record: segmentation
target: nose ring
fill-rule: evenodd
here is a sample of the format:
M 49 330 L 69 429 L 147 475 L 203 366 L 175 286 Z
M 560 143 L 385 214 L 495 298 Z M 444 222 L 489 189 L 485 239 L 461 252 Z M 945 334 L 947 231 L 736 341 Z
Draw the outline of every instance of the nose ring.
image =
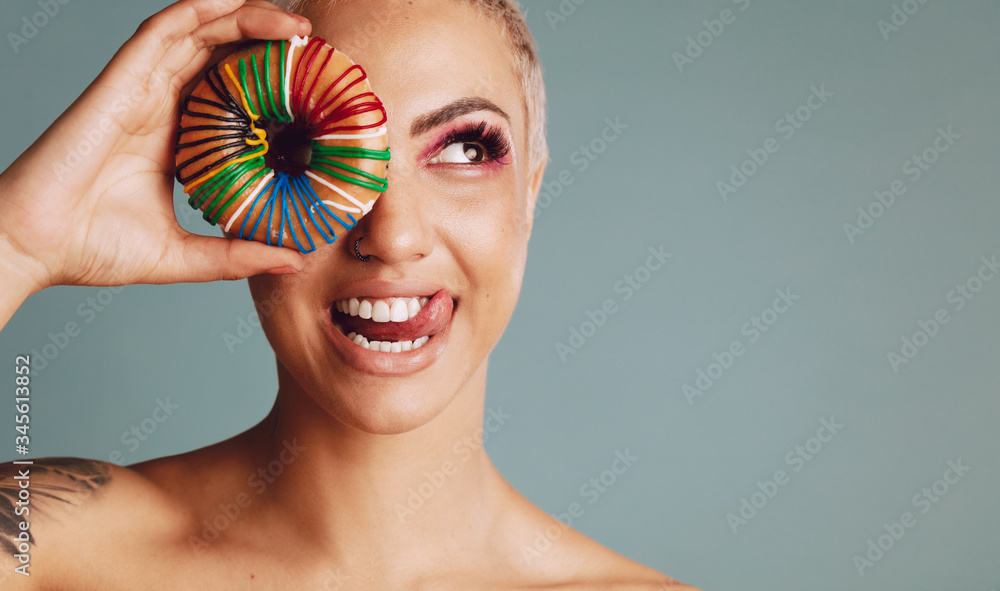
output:
M 365 237 L 363 235 L 357 239 L 354 246 L 354 252 L 357 258 L 362 261 L 365 262 L 369 261 L 371 257 L 370 255 L 361 255 L 359 248 L 359 244 L 361 240 Z

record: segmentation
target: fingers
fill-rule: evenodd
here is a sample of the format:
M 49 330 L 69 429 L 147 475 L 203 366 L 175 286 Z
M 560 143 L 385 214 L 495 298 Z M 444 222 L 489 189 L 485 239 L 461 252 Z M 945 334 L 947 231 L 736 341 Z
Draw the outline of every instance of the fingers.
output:
M 311 24 L 296 15 L 290 15 L 266 2 L 267 6 L 246 5 L 233 13 L 214 20 L 200 27 L 190 35 L 178 41 L 173 49 L 166 53 L 159 65 L 160 69 L 176 79 L 179 87 L 185 86 L 211 61 L 210 57 L 212 48 L 246 39 L 288 39 L 296 35 L 308 35 L 311 31 Z
M 191 34 L 201 26 L 233 12 L 244 5 L 245 0 L 181 0 L 145 20 L 123 49 L 127 49 L 127 54 L 136 61 L 136 66 L 150 68 L 156 65 L 163 56 L 177 41 Z
M 205 24 L 192 33 L 192 37 L 199 48 L 224 44 L 244 39 L 288 39 L 295 35 L 306 36 L 311 30 L 311 24 L 302 17 L 282 12 L 274 7 L 270 8 L 253 5 L 248 5 L 236 11 Z
M 311 26 L 306 19 L 285 12 L 269 3 L 257 0 L 181 0 L 146 20 L 115 58 L 123 69 L 136 73 L 158 69 L 172 79 L 182 72 L 189 73 L 198 69 L 189 67 L 193 60 L 207 60 L 207 51 L 218 45 L 254 38 L 269 39 L 284 39 L 311 32 Z M 178 86 L 183 86 L 188 80 L 180 78 Z
M 260 243 L 238 239 L 199 236 L 192 234 L 185 239 L 182 264 L 185 271 L 185 277 L 175 277 L 169 282 L 180 281 L 204 282 L 208 281 L 241 279 L 275 270 L 279 271 L 284 267 L 286 272 L 295 272 L 304 268 L 305 261 L 303 255 L 289 248 L 270 246 Z

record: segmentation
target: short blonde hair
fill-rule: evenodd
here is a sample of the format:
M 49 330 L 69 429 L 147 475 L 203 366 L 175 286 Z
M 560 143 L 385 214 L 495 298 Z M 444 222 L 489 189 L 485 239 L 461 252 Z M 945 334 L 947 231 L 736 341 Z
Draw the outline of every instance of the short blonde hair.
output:
M 528 161 L 533 165 L 548 161 L 548 150 L 546 134 L 546 96 L 541 63 L 538 57 L 535 42 L 517 2 L 513 0 L 462 0 L 482 14 L 489 16 L 501 29 L 501 34 L 513 53 L 514 67 L 520 81 L 526 114 L 529 139 L 528 145 L 529 155 Z M 289 12 L 301 12 L 306 5 L 322 1 L 329 9 L 345 0 L 270 0 L 276 5 Z

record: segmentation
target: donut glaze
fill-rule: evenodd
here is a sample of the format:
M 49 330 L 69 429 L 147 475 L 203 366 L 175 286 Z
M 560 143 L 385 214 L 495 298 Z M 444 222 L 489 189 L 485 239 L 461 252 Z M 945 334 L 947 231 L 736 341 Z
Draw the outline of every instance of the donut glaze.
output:
M 385 108 L 370 87 L 365 70 L 320 38 L 295 37 L 288 41 L 256 43 L 234 53 L 211 67 L 183 103 L 175 150 L 175 177 L 183 186 L 190 206 L 203 211 L 203 219 L 241 238 L 313 252 L 320 240 L 330 244 L 354 227 L 386 189 L 389 158 Z M 292 138 L 281 143 L 290 145 L 283 148 L 274 145 L 276 138 Z

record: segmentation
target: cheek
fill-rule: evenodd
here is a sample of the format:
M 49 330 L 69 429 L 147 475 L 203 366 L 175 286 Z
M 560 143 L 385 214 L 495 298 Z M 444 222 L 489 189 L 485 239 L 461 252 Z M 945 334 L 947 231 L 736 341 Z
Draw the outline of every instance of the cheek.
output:
M 523 213 L 524 207 L 518 205 L 520 199 L 513 189 L 514 182 L 504 182 L 467 189 L 456 199 L 449 199 L 448 212 L 443 212 L 443 217 L 448 220 L 448 234 L 454 237 L 456 243 L 462 245 L 461 249 L 470 255 L 485 258 L 492 261 L 495 256 L 504 251 L 516 251 L 522 240 L 526 235 L 526 226 Z
M 284 304 L 287 300 L 287 289 L 277 276 L 267 275 L 260 275 L 248 278 L 248 283 L 256 310 L 264 325 L 275 316 L 280 314 Z
M 468 280 L 477 304 L 488 307 L 486 311 L 506 314 L 516 301 L 522 279 L 527 249 L 527 226 L 523 215 L 524 208 L 510 183 L 510 187 L 491 190 L 473 203 L 467 203 L 453 209 L 448 215 L 448 229 L 446 233 L 451 237 L 453 251 Z
M 279 276 L 261 275 L 249 278 L 250 289 L 263 331 L 279 358 L 288 354 L 301 355 L 304 344 L 300 342 L 302 335 L 309 334 L 301 328 L 310 320 L 304 317 L 305 306 L 297 306 L 295 299 L 296 293 L 301 293 L 301 285 L 297 291 L 295 279 L 287 279 Z

